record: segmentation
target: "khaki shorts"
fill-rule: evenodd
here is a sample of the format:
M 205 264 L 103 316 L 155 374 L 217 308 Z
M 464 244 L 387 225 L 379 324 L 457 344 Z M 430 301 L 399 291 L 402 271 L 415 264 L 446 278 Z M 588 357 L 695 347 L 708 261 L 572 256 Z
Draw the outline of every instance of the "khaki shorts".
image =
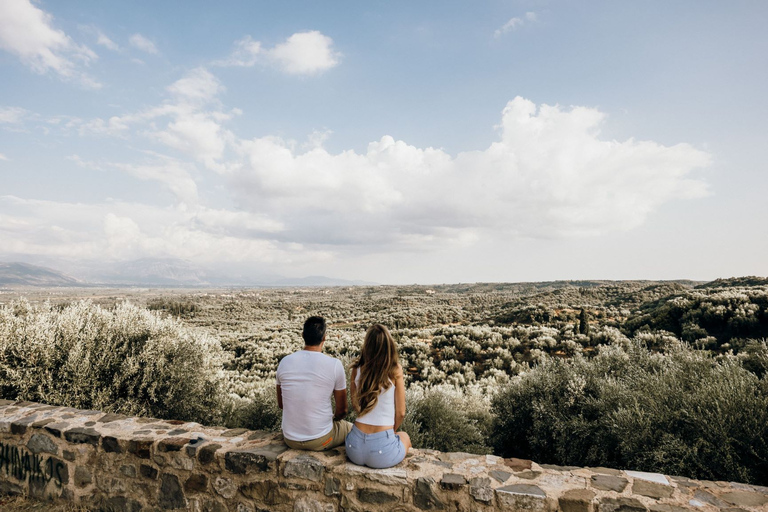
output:
M 284 439 L 285 444 L 294 449 L 317 451 L 329 450 L 336 447 L 344 444 L 346 436 L 352 428 L 352 424 L 346 420 L 333 421 L 333 427 L 329 433 L 316 439 L 304 441 L 295 441 L 285 438 Z

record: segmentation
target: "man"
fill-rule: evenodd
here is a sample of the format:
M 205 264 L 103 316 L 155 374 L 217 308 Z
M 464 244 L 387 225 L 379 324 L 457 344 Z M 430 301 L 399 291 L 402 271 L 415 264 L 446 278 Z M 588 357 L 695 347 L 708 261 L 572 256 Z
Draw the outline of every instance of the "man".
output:
M 314 316 L 307 319 L 304 325 L 302 334 L 305 344 L 303 349 L 283 358 L 279 364 L 276 377 L 278 406 L 283 410 L 282 429 L 285 442 L 290 448 L 317 451 L 328 450 L 343 444 L 352 426 L 349 422 L 342 420 L 347 413 L 346 375 L 340 361 L 322 353 L 326 335 L 326 322 L 322 317 Z M 332 394 L 335 399 L 335 414 L 333 413 L 330 398 Z

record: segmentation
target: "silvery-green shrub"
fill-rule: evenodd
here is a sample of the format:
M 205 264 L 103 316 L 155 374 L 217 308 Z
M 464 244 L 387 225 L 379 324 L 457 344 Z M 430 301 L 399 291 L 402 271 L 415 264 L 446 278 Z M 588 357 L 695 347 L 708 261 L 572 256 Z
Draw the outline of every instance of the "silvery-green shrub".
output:
M 205 422 L 219 421 L 222 390 L 222 351 L 218 341 L 202 333 L 185 327 L 176 320 L 161 317 L 154 313 L 126 302 L 117 304 L 113 309 L 106 309 L 85 300 L 58 308 L 50 304 L 34 305 L 25 300 L 0 307 L 0 392 L 3 398 L 29 400 L 50 404 L 131 414 Z

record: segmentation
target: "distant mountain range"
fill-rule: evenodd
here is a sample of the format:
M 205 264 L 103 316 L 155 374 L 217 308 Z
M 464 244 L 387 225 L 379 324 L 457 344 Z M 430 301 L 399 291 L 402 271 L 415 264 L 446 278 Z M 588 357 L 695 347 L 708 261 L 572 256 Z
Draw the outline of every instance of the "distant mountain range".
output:
M 81 286 L 86 284 L 75 278 L 53 269 L 19 262 L 6 263 L 0 262 L 0 285 L 34 286 L 47 287 L 70 286 Z
M 67 273 L 47 267 L 19 262 L 0 263 L 0 286 L 34 286 L 45 287 L 78 286 L 147 286 L 172 287 L 245 286 L 286 287 L 317 286 L 340 286 L 371 285 L 376 283 L 340 279 L 321 276 L 311 276 L 300 278 L 289 278 L 275 274 L 252 275 L 248 274 L 224 275 L 199 268 L 186 261 L 171 259 L 142 259 L 116 264 L 100 264 L 86 265 L 70 264 Z

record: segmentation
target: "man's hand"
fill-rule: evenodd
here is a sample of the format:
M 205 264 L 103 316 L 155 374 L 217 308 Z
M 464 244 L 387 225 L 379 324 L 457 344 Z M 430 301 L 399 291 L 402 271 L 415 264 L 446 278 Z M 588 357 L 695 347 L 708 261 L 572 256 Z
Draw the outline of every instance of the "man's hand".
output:
M 282 395 L 281 390 L 281 386 L 277 384 L 276 388 L 277 400 L 278 407 L 282 410 L 283 408 Z
M 334 390 L 335 410 L 334 421 L 338 421 L 344 418 L 347 414 L 348 410 L 347 397 L 347 392 L 345 388 L 341 390 Z

